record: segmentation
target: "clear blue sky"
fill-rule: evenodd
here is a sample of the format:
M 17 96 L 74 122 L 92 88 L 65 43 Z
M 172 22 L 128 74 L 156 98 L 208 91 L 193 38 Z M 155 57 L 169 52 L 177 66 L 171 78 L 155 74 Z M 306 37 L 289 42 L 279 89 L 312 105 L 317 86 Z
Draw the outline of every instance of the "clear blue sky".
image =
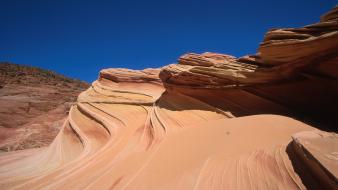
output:
M 96 79 L 99 71 L 104 68 L 115 67 L 138 69 L 150 67 L 159 67 L 176 61 L 179 56 L 187 52 L 194 52 L 201 53 L 207 51 L 231 54 L 237 56 L 255 53 L 259 43 L 268 29 L 275 27 L 298 27 L 318 21 L 320 16 L 338 3 L 334 0 L 282 0 L 273 2 L 268 0 L 251 0 L 217 1 L 213 0 L 195 1 L 174 0 L 166 1 L 134 1 L 124 0 L 120 1 L 84 0 L 42 0 L 38 1 L 30 0 L 0 0 L 0 61 L 10 61 L 16 63 L 36 66 L 52 70 L 65 75 L 91 82 Z

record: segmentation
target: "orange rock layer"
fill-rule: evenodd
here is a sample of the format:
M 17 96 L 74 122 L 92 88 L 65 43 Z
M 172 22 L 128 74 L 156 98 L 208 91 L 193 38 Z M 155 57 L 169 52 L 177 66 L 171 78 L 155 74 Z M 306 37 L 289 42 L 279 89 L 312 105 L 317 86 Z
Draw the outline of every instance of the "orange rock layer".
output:
M 337 53 L 337 7 L 323 17 L 320 23 L 298 29 L 270 30 L 261 46 L 257 55 L 240 58 L 215 53 L 187 54 L 179 58 L 178 64 L 169 65 L 160 69 L 148 69 L 141 71 L 122 69 L 106 69 L 101 71 L 99 79 L 93 83 L 91 87 L 80 95 L 76 105 L 72 106 L 67 120 L 58 136 L 48 148 L 19 151 L 0 155 L 0 186 L 5 189 L 312 189 L 337 188 L 337 173 L 338 169 L 337 154 L 337 134 L 320 131 L 310 126 L 335 131 L 337 126 L 338 88 L 336 67 Z M 295 47 L 299 52 L 288 51 Z

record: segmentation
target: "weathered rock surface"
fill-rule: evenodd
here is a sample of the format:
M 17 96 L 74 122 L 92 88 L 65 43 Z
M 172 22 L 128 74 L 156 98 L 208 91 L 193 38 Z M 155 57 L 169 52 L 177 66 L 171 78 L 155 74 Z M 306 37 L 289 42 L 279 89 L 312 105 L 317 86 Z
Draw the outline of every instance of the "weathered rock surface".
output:
M 216 88 L 237 85 L 249 85 L 270 83 L 287 79 L 299 75 L 304 71 L 311 69 L 329 77 L 338 79 L 338 50 L 337 46 L 338 38 L 338 10 L 337 6 L 334 10 L 323 16 L 320 22 L 300 28 L 276 29 L 270 30 L 265 36 L 264 40 L 260 45 L 257 55 L 251 56 L 246 56 L 238 59 L 232 56 L 214 53 L 210 53 L 196 54 L 192 53 L 181 56 L 178 61 L 178 64 L 174 64 L 164 67 L 160 74 L 161 79 L 166 83 L 170 84 L 197 87 Z
M 64 77 L 55 73 L 37 68 L 18 65 L 10 63 L 0 63 L 0 150 L 5 151 L 16 150 L 46 146 L 51 143 L 59 131 L 68 114 L 68 110 L 73 103 L 80 92 L 88 88 L 89 84 Z
M 121 69 L 105 69 L 101 70 L 100 74 L 100 78 L 104 78 L 116 82 L 147 82 L 145 81 L 154 82 L 161 82 L 159 79 L 158 74 L 159 76 L 160 69 L 145 69 L 140 71 L 138 70 L 134 70 L 119 68 Z
M 261 43 L 258 51 L 260 56 L 260 60 L 262 63 L 274 65 L 280 65 L 284 64 L 297 65 L 301 68 L 311 64 L 319 64 L 318 61 L 322 61 L 328 59 L 337 58 L 338 51 L 337 47 L 338 35 L 338 9 L 337 7 L 327 14 L 322 16 L 321 22 L 305 26 L 301 28 L 274 29 L 269 31 L 265 36 L 264 41 Z
M 338 44 L 334 46 L 325 39 L 332 29 L 323 27 L 321 33 L 303 35 L 299 33 L 283 36 L 285 45 L 294 40 L 303 45 L 304 52 L 300 52 L 298 57 L 286 51 L 283 58 L 284 49 L 280 48 L 278 56 L 274 56 L 264 43 L 268 42 L 276 47 L 283 42 L 282 37 L 267 37 L 258 54 L 239 58 L 215 53 L 187 54 L 180 57 L 179 62 L 162 68 L 139 71 L 123 69 L 108 69 L 101 71 L 99 79 L 87 90 L 79 95 L 77 103 L 71 107 L 69 115 L 57 137 L 48 148 L 36 149 L 0 154 L 0 186 L 5 189 L 323 189 L 328 188 L 337 189 L 337 164 L 336 155 L 338 151 L 336 134 L 318 131 L 315 127 L 337 132 L 337 84 L 336 73 L 328 70 L 336 58 L 333 56 Z M 320 23 L 324 25 L 328 22 L 336 22 L 336 9 L 323 16 Z M 312 40 L 325 46 L 318 49 L 319 53 L 313 52 Z M 328 56 L 322 57 L 324 49 Z M 300 121 L 310 123 L 313 127 Z M 312 52 L 308 57 L 306 52 Z
M 281 112 L 279 111 L 273 113 L 292 116 L 328 130 L 335 130 L 338 122 L 338 98 L 338 55 L 338 14 L 337 7 L 323 16 L 320 22 L 303 28 L 283 29 L 275 29 L 268 32 L 260 46 L 257 55 L 245 56 L 240 58 L 216 53 L 207 53 L 199 54 L 189 53 L 180 57 L 177 64 L 172 64 L 164 67 L 160 73 L 160 77 L 166 87 L 193 96 L 202 96 L 200 94 L 211 92 L 212 96 L 216 99 L 227 97 L 229 93 L 224 92 L 224 88 L 236 95 L 235 100 L 231 99 L 228 104 L 236 100 L 238 109 L 230 105 L 226 105 L 230 112 L 238 116 L 249 115 L 239 109 L 247 107 L 247 102 L 258 102 L 253 109 L 258 113 L 272 113 L 260 108 L 260 103 L 253 98 L 246 102 L 238 101 L 242 95 L 247 97 L 248 92 L 251 96 L 257 96 L 281 107 L 288 108 Z M 215 102 L 215 107 L 225 102 Z M 319 115 L 315 110 L 322 110 Z M 251 115 L 256 113 L 249 110 Z
M 333 189 L 337 188 L 338 180 L 338 154 L 337 150 L 338 144 L 338 135 L 334 133 L 321 132 L 321 131 L 316 130 L 314 131 L 309 131 L 297 133 L 292 136 L 293 140 L 293 148 L 305 168 L 304 170 L 308 170 L 310 175 L 312 175 L 316 177 L 318 185 L 317 184 L 318 188 Z

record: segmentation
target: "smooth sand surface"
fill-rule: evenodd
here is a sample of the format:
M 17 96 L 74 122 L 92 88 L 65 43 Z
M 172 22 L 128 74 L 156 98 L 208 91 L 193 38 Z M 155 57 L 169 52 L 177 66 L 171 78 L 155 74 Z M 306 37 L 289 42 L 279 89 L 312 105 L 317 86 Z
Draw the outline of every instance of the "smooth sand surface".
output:
M 259 115 L 235 118 L 231 114 L 189 96 L 174 92 L 164 91 L 163 87 L 156 83 L 112 83 L 103 79 L 94 83 L 92 87 L 79 96 L 77 105 L 73 106 L 63 128 L 49 148 L 3 154 L 0 155 L 0 184 L 3 189 L 154 189 L 305 189 L 304 185 L 294 170 L 285 148 L 290 143 L 292 134 L 302 131 L 312 130 L 312 127 L 290 118 L 274 115 Z

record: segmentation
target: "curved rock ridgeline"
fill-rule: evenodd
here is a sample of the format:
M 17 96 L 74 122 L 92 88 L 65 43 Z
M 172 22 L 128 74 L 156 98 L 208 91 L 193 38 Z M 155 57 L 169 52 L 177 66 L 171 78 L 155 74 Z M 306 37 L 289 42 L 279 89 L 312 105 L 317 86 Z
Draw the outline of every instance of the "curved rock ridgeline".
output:
M 89 89 L 79 95 L 76 104 L 72 107 L 61 131 L 49 148 L 36 149 L 0 154 L 0 184 L 3 189 L 233 189 L 319 189 L 324 187 L 337 188 L 336 174 L 338 169 L 336 157 L 337 147 L 337 139 L 334 133 L 323 133 L 304 123 L 281 115 L 292 116 L 306 122 L 325 121 L 334 126 L 338 124 L 335 110 L 337 106 L 337 80 L 322 73 L 331 66 L 319 66 L 323 63 L 330 65 L 331 58 L 317 64 L 304 63 L 305 67 L 290 63 L 280 64 L 269 64 L 261 61 L 263 54 L 239 58 L 215 53 L 182 55 L 178 64 L 169 65 L 161 69 L 148 69 L 141 71 L 122 69 L 106 69 L 101 71 L 99 78 Z M 334 19 L 332 12 L 324 17 L 324 21 Z M 309 155 L 317 159 L 308 161 Z M 322 177 L 322 172 L 329 177 Z M 331 71 L 330 75 L 338 74 Z
M 158 74 L 159 76 L 160 69 L 151 69 L 137 70 L 133 70 L 121 68 L 117 69 L 104 69 L 100 71 L 99 79 L 106 79 L 111 80 L 115 82 L 161 82 L 159 79 Z
M 310 69 L 314 71 L 338 79 L 338 65 L 337 61 L 338 55 L 338 9 L 337 7 L 323 16 L 320 22 L 300 28 L 276 29 L 270 30 L 266 35 L 258 50 L 257 55 L 243 57 L 238 59 L 232 56 L 214 53 L 208 53 L 198 54 L 190 53 L 180 57 L 177 64 L 170 65 L 163 68 L 160 74 L 160 78 L 166 83 L 176 85 L 181 85 L 193 87 L 214 88 L 243 85 L 265 84 L 283 80 L 290 78 L 302 72 Z M 325 64 L 325 62 L 330 62 L 329 64 Z M 330 66 L 321 66 L 321 64 Z
M 338 56 L 337 42 L 338 40 L 338 9 L 336 6 L 333 10 L 321 17 L 321 22 L 305 26 L 301 28 L 273 29 L 266 33 L 265 37 L 258 50 L 260 57 L 260 62 L 273 65 L 290 64 L 317 64 L 311 62 L 319 58 L 324 59 L 333 58 Z

